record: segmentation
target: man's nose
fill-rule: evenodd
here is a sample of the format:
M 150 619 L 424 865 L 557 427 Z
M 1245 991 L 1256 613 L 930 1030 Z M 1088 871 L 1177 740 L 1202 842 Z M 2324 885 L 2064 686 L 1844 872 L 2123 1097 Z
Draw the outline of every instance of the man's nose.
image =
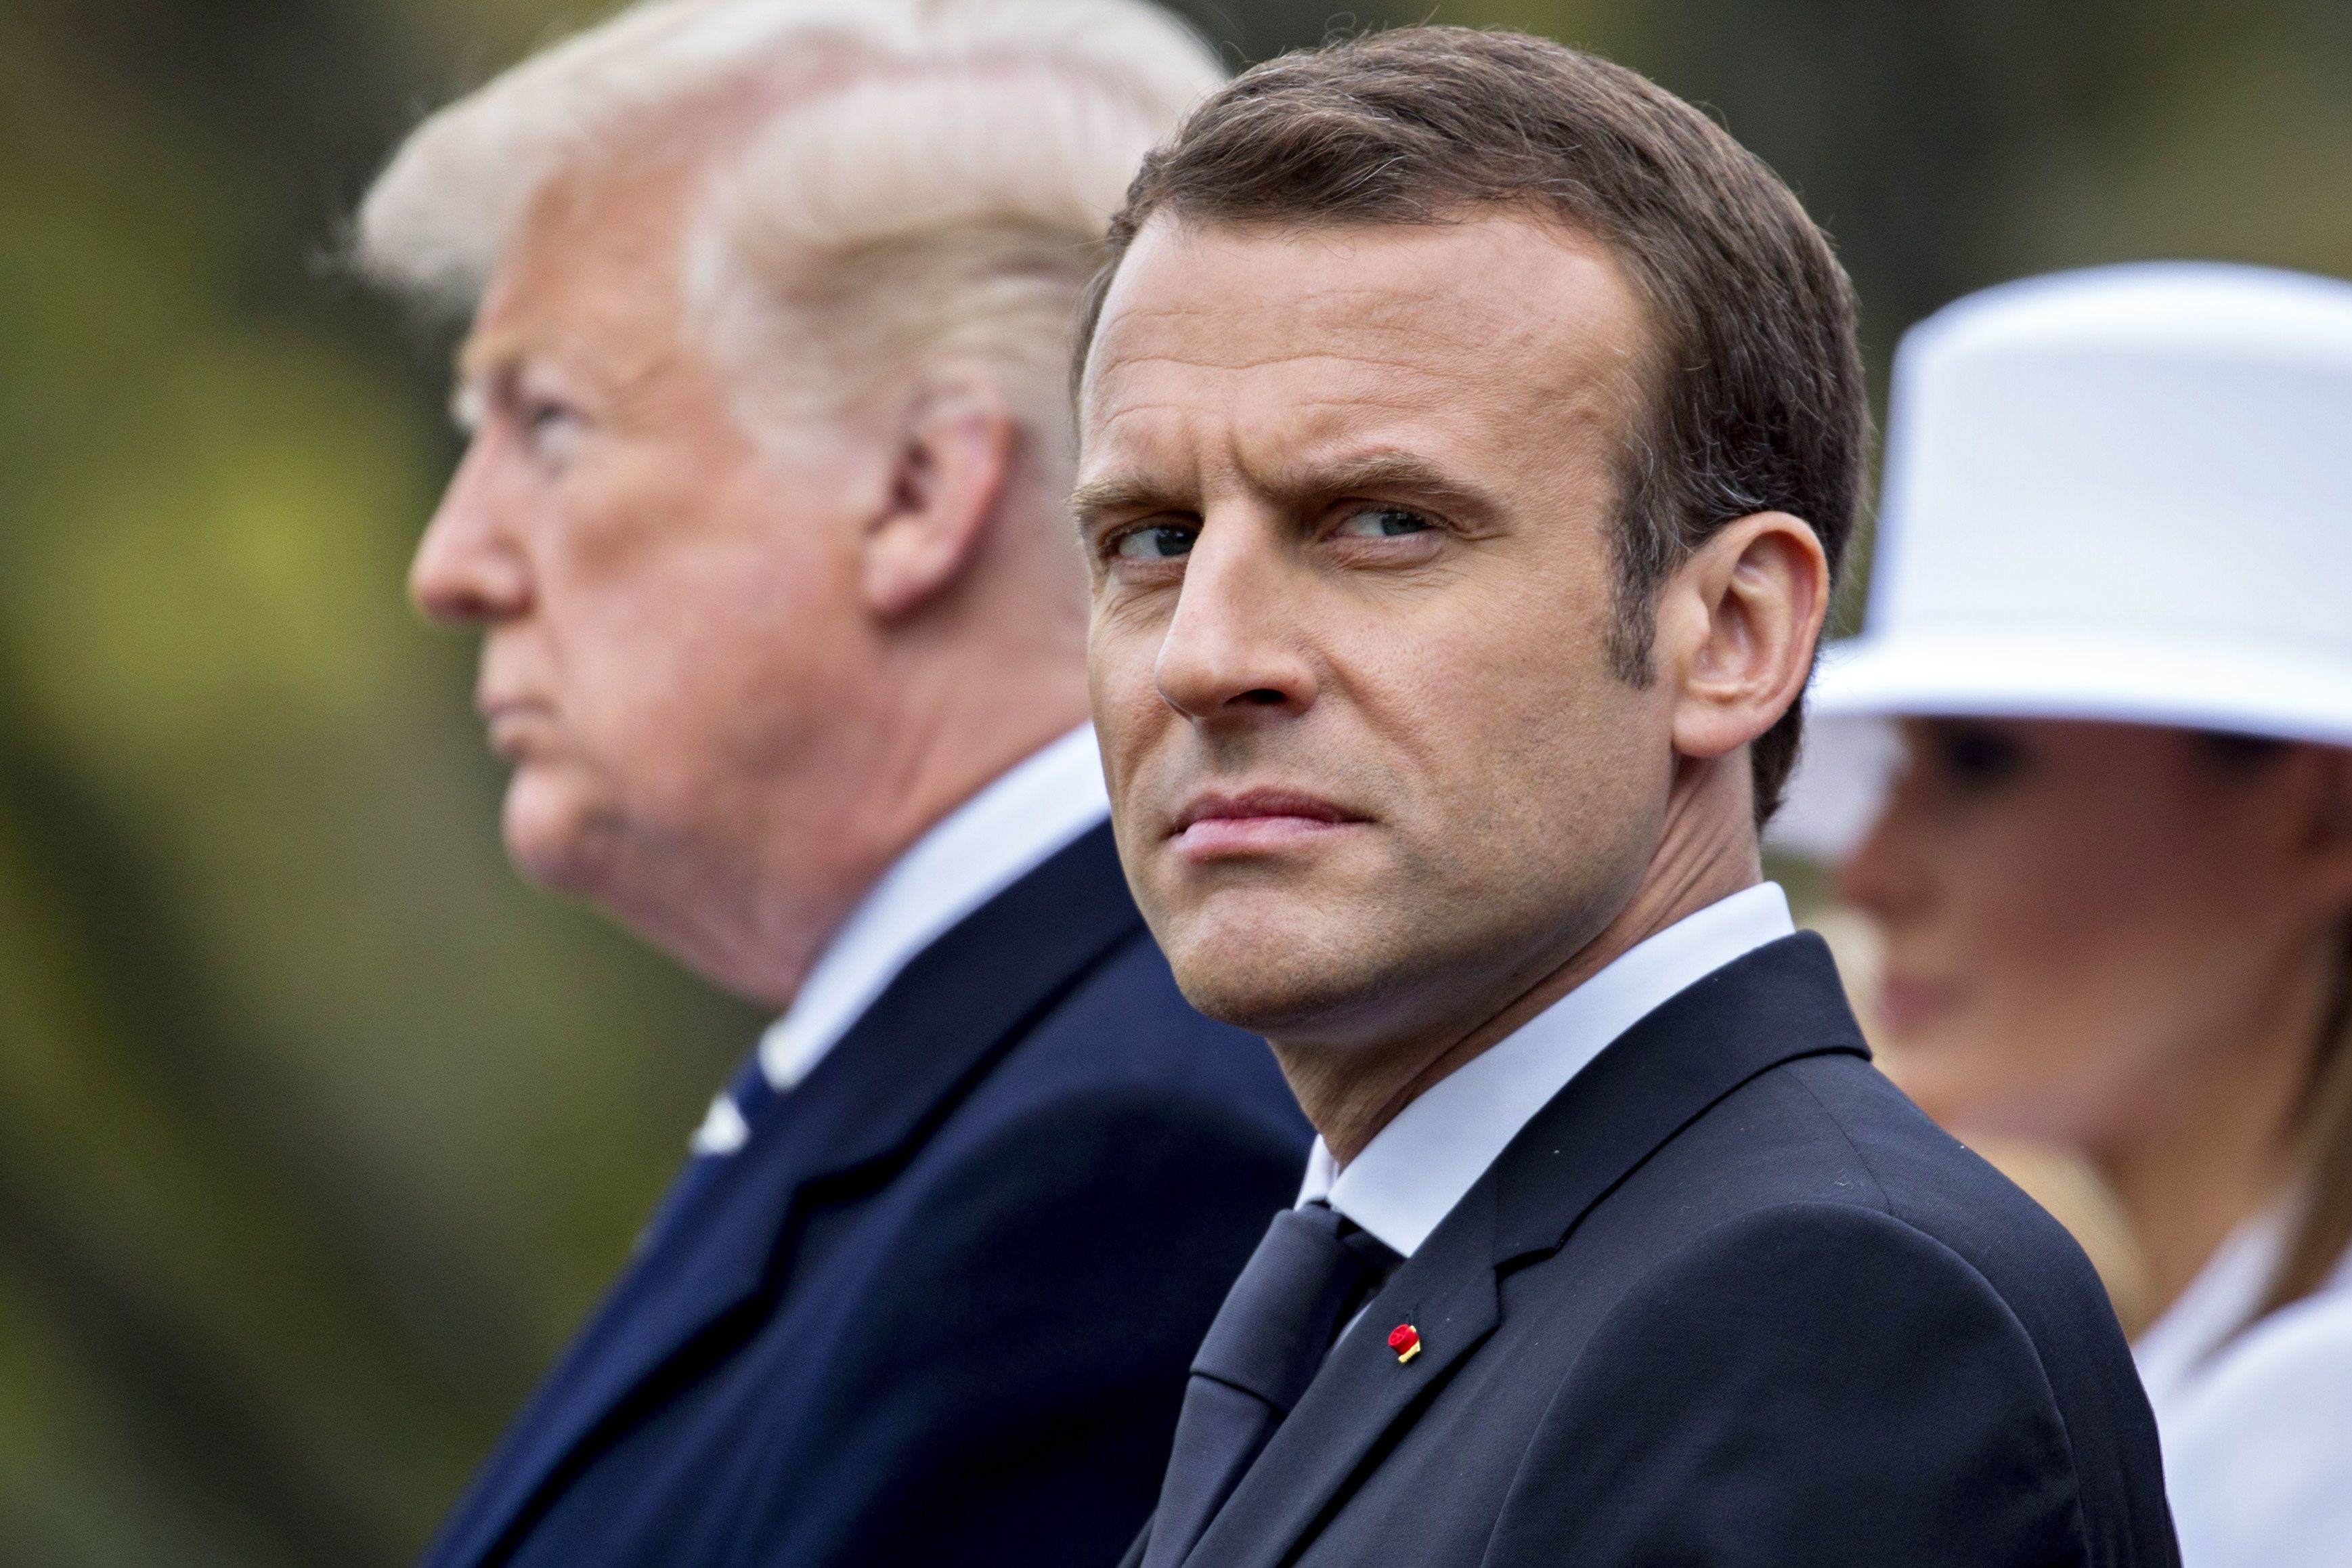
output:
M 1251 520 L 1205 523 L 1187 560 L 1175 610 L 1162 641 L 1155 670 L 1158 690 L 1171 706 L 1192 720 L 1213 721 L 1303 712 L 1316 700 L 1317 679 L 1303 642 L 1307 625 L 1297 563 L 1288 559 L 1272 529 Z
M 425 616 L 446 625 L 506 620 L 522 613 L 530 604 L 530 584 L 527 561 L 504 516 L 512 501 L 500 496 L 494 446 L 483 436 L 474 439 L 419 542 L 409 574 L 410 597 Z

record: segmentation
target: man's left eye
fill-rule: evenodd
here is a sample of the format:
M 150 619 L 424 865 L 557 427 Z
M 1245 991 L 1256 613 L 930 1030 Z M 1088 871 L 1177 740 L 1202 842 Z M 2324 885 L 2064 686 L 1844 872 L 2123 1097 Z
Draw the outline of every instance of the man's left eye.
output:
M 1429 520 L 1413 511 L 1390 507 L 1366 507 L 1350 513 L 1341 522 L 1338 531 L 1346 536 L 1362 538 L 1389 538 L 1425 531 L 1433 526 Z
M 1137 528 L 1119 536 L 1113 546 L 1113 552 L 1122 558 L 1140 560 L 1165 560 L 1180 558 L 1191 553 L 1196 531 L 1185 527 L 1163 524 Z

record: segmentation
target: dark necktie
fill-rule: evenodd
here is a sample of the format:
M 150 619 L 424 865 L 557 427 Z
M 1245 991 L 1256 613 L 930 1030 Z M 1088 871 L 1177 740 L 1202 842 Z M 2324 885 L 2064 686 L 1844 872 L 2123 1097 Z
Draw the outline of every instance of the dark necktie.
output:
M 638 1238 L 636 1249 L 640 1254 L 654 1246 L 681 1217 L 692 1210 L 720 1174 L 737 1161 L 741 1144 L 721 1150 L 706 1150 L 698 1144 L 688 1164 Z M 737 1071 L 725 1095 L 743 1126 L 745 1140 L 761 1123 L 770 1109 L 782 1098 L 767 1079 L 759 1052 L 755 1049 Z
M 1310 1384 L 1343 1325 L 1401 1260 L 1399 1255 L 1320 1202 L 1277 1215 L 1219 1311 L 1194 1361 L 1141 1568 L 1176 1568 L 1192 1551 L 1244 1475 Z

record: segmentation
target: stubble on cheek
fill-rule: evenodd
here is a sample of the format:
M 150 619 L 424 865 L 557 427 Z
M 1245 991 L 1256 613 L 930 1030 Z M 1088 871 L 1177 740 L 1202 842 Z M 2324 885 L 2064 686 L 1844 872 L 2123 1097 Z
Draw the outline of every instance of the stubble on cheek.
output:
M 1345 844 L 1296 845 L 1261 858 L 1192 860 L 1169 828 L 1195 791 L 1209 783 L 1255 776 L 1246 763 L 1227 775 L 1190 754 L 1199 739 L 1182 731 L 1159 735 L 1165 751 L 1120 748 L 1118 717 L 1098 700 L 1118 840 L 1131 889 L 1188 1001 L 1205 1015 L 1265 1035 L 1311 1018 L 1364 985 L 1363 955 L 1391 945 L 1365 930 L 1364 905 L 1395 907 L 1394 900 L 1364 896 L 1387 879 L 1367 873 L 1381 852 L 1380 824 L 1338 829 Z M 1370 941 L 1335 941 L 1350 929 Z
M 1432 992 L 1444 990 L 1457 955 L 1437 935 L 1462 913 L 1464 888 L 1414 851 L 1401 823 L 1389 819 L 1342 828 L 1329 843 L 1301 847 L 1257 862 L 1188 863 L 1168 840 L 1148 847 L 1142 901 L 1188 1001 L 1205 1015 L 1277 1040 L 1339 1043 L 1385 1037 L 1422 1017 Z M 1393 794 L 1363 797 L 1398 804 Z

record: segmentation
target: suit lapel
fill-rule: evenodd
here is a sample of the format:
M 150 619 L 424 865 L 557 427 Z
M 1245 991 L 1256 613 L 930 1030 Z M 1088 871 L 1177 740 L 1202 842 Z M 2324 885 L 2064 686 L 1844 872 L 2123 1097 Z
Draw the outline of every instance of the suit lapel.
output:
M 522 1416 L 434 1561 L 455 1564 L 498 1559 L 565 1484 L 611 1440 L 731 1352 L 770 1313 L 789 1276 L 795 1219 L 815 1203 L 877 1186 L 902 1166 L 983 1075 L 1105 956 L 1140 928 L 1105 825 L 1089 831 L 936 941 L 915 958 L 800 1086 L 763 1108 L 746 1143 L 666 1224 Z
M 1318 1529 L 1382 1441 L 1414 1420 L 1450 1370 L 1478 1350 L 1500 1321 L 1499 1274 L 1516 1260 L 1557 1250 L 1584 1215 L 1648 1156 L 1717 1101 L 1759 1073 L 1796 1058 L 1840 1051 L 1868 1057 L 1825 946 L 1809 932 L 1770 943 L 1703 978 L 1642 1019 L 1580 1071 L 1521 1131 L 1413 1256 L 1394 1275 L 1339 1344 L 1186 1561 L 1189 1568 L 1276 1568 Z M 1418 1328 L 1423 1352 L 1400 1364 L 1384 1338 L 1400 1321 Z

